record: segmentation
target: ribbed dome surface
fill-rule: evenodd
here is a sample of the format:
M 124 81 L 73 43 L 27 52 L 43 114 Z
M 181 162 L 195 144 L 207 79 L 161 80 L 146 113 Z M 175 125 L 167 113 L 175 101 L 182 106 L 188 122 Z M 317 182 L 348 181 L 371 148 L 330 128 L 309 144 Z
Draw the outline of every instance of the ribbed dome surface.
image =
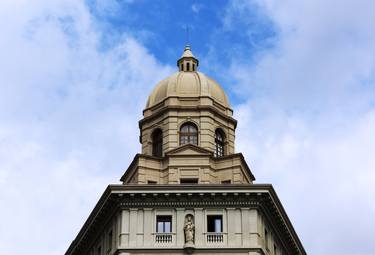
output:
M 188 72 L 180 71 L 170 76 L 158 83 L 150 95 L 147 102 L 146 108 L 149 108 L 169 97 L 189 98 L 194 97 L 204 97 L 204 96 L 212 98 L 215 101 L 228 108 L 230 108 L 229 102 L 226 95 L 224 91 L 218 83 L 212 79 L 202 73 L 198 72 Z

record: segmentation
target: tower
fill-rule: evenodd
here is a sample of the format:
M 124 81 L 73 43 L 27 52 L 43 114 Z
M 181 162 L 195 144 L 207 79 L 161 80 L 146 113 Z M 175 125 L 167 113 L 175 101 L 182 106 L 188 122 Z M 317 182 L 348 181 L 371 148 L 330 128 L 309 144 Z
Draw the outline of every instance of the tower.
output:
M 177 61 L 178 71 L 157 84 L 150 95 L 143 113 L 143 118 L 139 123 L 142 152 L 136 155 L 130 165 L 121 178 L 122 185 L 109 185 L 75 239 L 67 250 L 66 255 L 143 254 L 215 254 L 219 253 L 256 255 L 261 254 L 275 255 L 306 254 L 303 247 L 272 186 L 268 184 L 253 184 L 255 178 L 241 153 L 235 153 L 235 131 L 237 122 L 232 116 L 233 112 L 225 93 L 219 84 L 209 77 L 198 71 L 199 61 L 193 54 L 189 46 L 185 46 L 182 57 Z

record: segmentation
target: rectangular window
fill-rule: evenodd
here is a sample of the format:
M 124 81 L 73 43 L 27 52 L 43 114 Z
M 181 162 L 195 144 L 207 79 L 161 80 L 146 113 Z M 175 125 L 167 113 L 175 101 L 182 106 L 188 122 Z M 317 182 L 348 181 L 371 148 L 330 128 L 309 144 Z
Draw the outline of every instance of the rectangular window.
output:
M 156 219 L 156 232 L 159 233 L 171 233 L 172 231 L 172 216 L 166 215 L 158 215 Z
M 223 231 L 222 215 L 208 215 L 207 218 L 207 232 L 214 233 L 222 233 Z
M 112 250 L 112 246 L 113 234 L 112 229 L 108 234 L 108 250 L 111 251 Z
M 220 183 L 224 184 L 231 184 L 231 180 L 225 180 Z
M 156 181 L 152 181 L 148 180 L 148 184 L 157 184 L 157 182 Z
M 182 178 L 181 180 L 180 178 L 180 183 L 183 184 L 196 184 L 198 183 L 198 179 L 196 178 Z

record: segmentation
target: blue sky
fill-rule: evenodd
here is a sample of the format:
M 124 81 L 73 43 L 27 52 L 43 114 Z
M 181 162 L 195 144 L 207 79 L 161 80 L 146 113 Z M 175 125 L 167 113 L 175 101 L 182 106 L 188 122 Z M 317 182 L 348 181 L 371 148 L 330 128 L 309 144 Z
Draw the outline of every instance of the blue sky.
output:
M 101 40 L 101 50 L 111 49 L 125 33 L 135 38 L 144 45 L 147 49 L 161 64 L 173 66 L 180 55 L 182 47 L 186 44 L 191 44 L 196 55 L 201 57 L 202 64 L 200 70 L 204 72 L 212 72 L 217 73 L 216 78 L 224 86 L 233 81 L 229 75 L 220 73 L 228 67 L 232 59 L 248 62 L 254 60 L 255 55 L 261 51 L 272 47 L 277 34 L 273 23 L 259 8 L 256 4 L 251 3 L 240 15 L 246 15 L 246 19 L 235 19 L 229 18 L 228 1 L 214 1 L 196 2 L 188 0 L 178 1 L 172 4 L 169 0 L 157 1 L 141 1 L 131 1 L 118 1 L 105 3 L 94 1 L 87 1 L 90 10 L 104 31 L 112 35 L 104 34 Z M 237 100 L 241 100 L 240 94 L 231 94 Z M 247 55 L 246 59 L 242 59 L 243 53 Z M 228 16 L 228 20 L 223 20 L 223 16 Z M 228 93 L 233 92 L 227 88 Z M 247 31 L 250 26 L 251 30 Z
M 75 236 L 107 185 L 118 182 L 134 155 L 140 151 L 138 123 L 148 95 L 157 82 L 176 71 L 176 61 L 181 55 L 186 39 L 185 26 L 190 28 L 190 43 L 194 53 L 200 60 L 200 70 L 217 80 L 226 90 L 239 123 L 236 132 L 236 151 L 243 153 L 259 183 L 272 183 L 309 254 L 373 254 L 375 203 L 375 156 L 375 24 L 372 20 L 375 3 L 369 0 L 316 0 L 312 1 L 286 0 L 191 1 L 111 0 L 2 0 L 0 6 L 0 197 L 0 254 L 23 254 L 26 246 L 32 254 L 45 255 L 62 254 Z

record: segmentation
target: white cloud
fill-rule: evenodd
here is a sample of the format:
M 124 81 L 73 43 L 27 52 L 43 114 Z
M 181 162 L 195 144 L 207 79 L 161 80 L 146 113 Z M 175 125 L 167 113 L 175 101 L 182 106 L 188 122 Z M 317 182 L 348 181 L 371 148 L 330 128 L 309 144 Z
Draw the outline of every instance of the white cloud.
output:
M 372 254 L 375 206 L 373 200 L 375 193 L 374 157 L 375 143 L 375 35 L 375 25 L 370 17 L 375 6 L 373 1 L 269 1 L 233 1 L 231 11 L 227 13 L 222 29 L 230 28 L 232 17 L 247 17 L 237 12 L 250 11 L 254 4 L 273 21 L 277 32 L 277 42 L 274 48 L 260 52 L 255 62 L 244 64 L 242 60 L 233 60 L 229 73 L 236 77 L 235 89 L 251 98 L 235 108 L 235 117 L 240 120 L 237 135 L 237 150 L 244 152 L 251 166 L 258 183 L 273 183 L 308 252 L 312 254 Z
M 137 123 L 145 104 L 146 96 L 157 81 L 166 76 L 173 69 L 160 65 L 146 49 L 130 36 L 125 35 L 111 48 L 103 50 L 100 44 L 103 34 L 98 28 L 95 18 L 90 14 L 84 1 L 12 1 L 0 2 L 0 28 L 2 32 L 0 39 L 0 205 L 0 254 L 23 254 L 26 248 L 40 255 L 63 254 L 81 226 L 108 183 L 112 183 L 120 178 L 131 159 L 140 147 L 137 138 L 139 134 Z
M 192 4 L 191 8 L 194 13 L 199 13 L 204 6 L 201 4 L 195 3 L 193 4 Z

